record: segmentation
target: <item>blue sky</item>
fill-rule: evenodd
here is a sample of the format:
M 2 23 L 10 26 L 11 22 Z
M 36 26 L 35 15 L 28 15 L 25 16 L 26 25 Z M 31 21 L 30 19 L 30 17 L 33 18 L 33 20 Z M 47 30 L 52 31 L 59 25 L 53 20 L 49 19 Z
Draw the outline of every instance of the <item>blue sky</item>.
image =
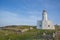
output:
M 41 20 L 42 18 L 42 13 L 43 9 L 46 9 L 48 14 L 48 19 L 52 21 L 53 21 L 54 24 L 60 24 L 60 0 L 0 0 L 0 26 L 13 25 L 36 25 L 37 24 L 37 20 Z

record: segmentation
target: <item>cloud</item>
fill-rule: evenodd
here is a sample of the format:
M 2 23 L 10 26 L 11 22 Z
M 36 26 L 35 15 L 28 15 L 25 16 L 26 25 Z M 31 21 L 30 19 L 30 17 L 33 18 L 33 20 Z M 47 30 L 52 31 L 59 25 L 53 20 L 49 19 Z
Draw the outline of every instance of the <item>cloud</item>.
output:
M 39 16 L 36 16 L 36 13 L 40 14 L 38 12 L 29 12 L 29 14 L 31 14 L 31 15 L 28 16 L 27 15 L 24 16 L 24 15 L 21 15 L 21 13 L 19 14 L 18 13 L 14 13 L 9 11 L 2 11 L 0 12 L 0 26 L 7 26 L 7 25 L 36 25 L 36 23 L 39 18 Z M 32 14 L 32 13 L 34 13 Z M 34 15 L 35 14 L 35 15 Z

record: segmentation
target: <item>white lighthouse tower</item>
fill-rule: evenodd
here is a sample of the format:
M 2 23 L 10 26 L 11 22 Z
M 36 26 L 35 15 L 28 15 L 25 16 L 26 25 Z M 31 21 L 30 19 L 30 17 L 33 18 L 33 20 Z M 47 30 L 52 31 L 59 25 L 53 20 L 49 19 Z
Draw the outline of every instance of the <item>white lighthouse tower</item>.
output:
M 42 29 L 46 29 L 48 27 L 48 23 L 47 12 L 46 10 L 43 10 L 42 17 Z
M 48 21 L 47 11 L 45 10 L 43 10 L 42 15 L 42 20 L 39 20 L 37 23 L 37 29 L 55 29 L 54 25 L 53 24 L 49 19 Z
M 42 16 L 42 20 L 48 21 L 46 20 L 48 20 L 47 15 L 47 11 L 45 10 L 43 10 Z

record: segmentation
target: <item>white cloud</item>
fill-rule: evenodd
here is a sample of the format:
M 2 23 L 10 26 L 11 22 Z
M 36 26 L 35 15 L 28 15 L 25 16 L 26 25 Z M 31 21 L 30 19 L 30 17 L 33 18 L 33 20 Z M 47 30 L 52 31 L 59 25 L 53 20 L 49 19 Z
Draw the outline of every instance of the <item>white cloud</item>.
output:
M 34 15 L 30 15 L 26 17 L 21 15 L 20 14 L 7 11 L 1 11 L 0 14 L 0 26 L 13 25 L 36 25 L 37 20 L 41 17 Z M 33 13 L 33 12 L 32 11 L 32 13 Z

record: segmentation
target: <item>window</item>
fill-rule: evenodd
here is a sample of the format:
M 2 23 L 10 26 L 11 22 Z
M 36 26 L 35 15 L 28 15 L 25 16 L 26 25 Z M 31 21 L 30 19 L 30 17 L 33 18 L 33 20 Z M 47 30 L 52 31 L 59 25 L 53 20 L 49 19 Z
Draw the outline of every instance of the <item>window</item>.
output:
M 50 25 L 47 26 L 50 27 Z
M 42 26 L 41 24 L 40 27 Z

